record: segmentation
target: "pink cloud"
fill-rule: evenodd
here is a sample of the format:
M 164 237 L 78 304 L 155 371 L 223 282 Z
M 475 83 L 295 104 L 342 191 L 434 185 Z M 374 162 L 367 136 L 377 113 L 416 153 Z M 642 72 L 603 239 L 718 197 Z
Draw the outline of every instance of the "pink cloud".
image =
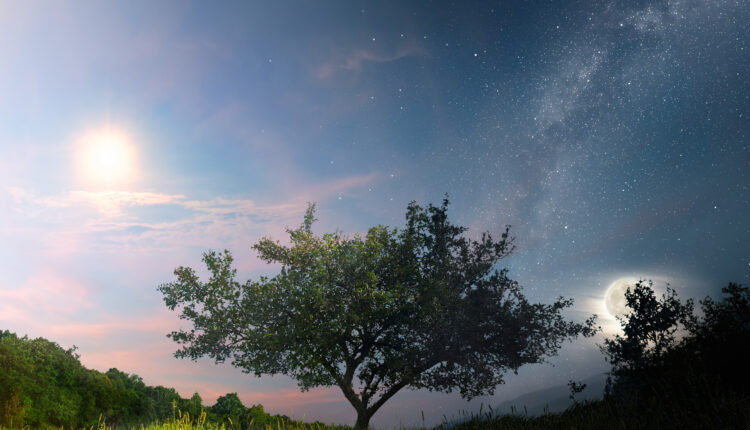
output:
M 41 272 L 28 279 L 22 286 L 15 288 L 4 286 L 0 290 L 0 301 L 4 309 L 15 309 L 14 315 L 18 316 L 24 312 L 28 314 L 28 319 L 40 313 L 68 316 L 92 306 L 88 289 L 77 281 L 63 276 L 57 273 L 51 273 Z M 0 311 L 0 321 L 8 320 L 8 314 Z
M 299 405 L 341 402 L 347 402 L 339 387 L 320 387 L 303 392 L 297 387 L 293 388 L 279 388 L 262 392 L 251 392 L 245 393 L 241 396 L 242 400 L 252 404 L 259 403 L 273 407 L 297 406 Z
M 194 376 L 203 369 L 189 361 L 174 359 L 173 354 L 177 348 L 173 342 L 164 337 L 162 341 L 140 342 L 138 348 L 97 348 L 93 345 L 87 345 L 81 348 L 81 362 L 88 367 L 103 371 L 113 367 L 128 373 L 135 373 L 142 377 L 150 379 L 158 375 L 171 374 L 178 370 L 186 375 Z M 147 381 L 150 385 L 156 383 Z
M 52 327 L 48 327 L 46 331 L 52 337 L 58 337 L 63 335 L 69 337 L 78 338 L 105 337 L 114 335 L 117 332 L 127 332 L 128 334 L 147 333 L 151 333 L 156 332 L 165 334 L 172 331 L 180 325 L 178 318 L 174 314 L 165 312 L 165 313 L 147 317 L 137 316 L 139 317 L 131 316 L 118 318 L 110 317 L 105 321 L 91 323 L 73 322 L 56 324 Z

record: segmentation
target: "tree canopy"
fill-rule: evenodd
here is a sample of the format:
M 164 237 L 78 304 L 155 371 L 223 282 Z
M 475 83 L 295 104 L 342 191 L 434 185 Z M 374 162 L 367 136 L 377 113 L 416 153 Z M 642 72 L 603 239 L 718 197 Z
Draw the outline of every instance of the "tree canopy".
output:
M 254 247 L 263 261 L 281 264 L 280 274 L 239 283 L 230 251 L 204 253 L 203 258 L 211 277 L 203 283 L 191 267 L 176 268 L 176 281 L 158 286 L 171 310 L 180 309 L 180 318 L 193 322 L 191 329 L 172 332 L 169 336 L 181 346 L 176 357 L 196 359 L 207 355 L 220 363 L 228 359 L 248 374 L 287 374 L 297 380 L 302 390 L 319 386 L 338 386 L 357 412 L 356 427 L 366 428 L 372 415 L 401 388 L 458 391 L 466 398 L 493 393 L 508 371 L 516 371 L 521 365 L 541 362 L 558 351 L 562 342 L 582 334 L 593 335 L 593 317 L 584 323 L 568 322 L 561 313 L 574 302 L 561 297 L 551 304 L 531 303 L 525 298 L 518 283 L 508 277 L 508 269 L 497 269 L 497 263 L 514 249 L 507 225 L 496 241 L 489 232 L 474 240 L 464 236 L 467 228 L 449 223 L 447 197 L 440 206 L 408 204 L 404 229 L 373 226 L 365 236 L 346 236 L 339 232 L 314 235 L 315 206 L 310 204 L 300 227 L 288 230 L 289 246 L 264 236 Z

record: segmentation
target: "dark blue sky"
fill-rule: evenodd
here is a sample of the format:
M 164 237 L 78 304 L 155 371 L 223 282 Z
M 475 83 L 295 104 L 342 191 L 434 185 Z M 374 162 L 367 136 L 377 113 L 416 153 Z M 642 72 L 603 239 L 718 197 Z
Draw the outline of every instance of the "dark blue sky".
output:
M 165 310 L 155 289 L 180 264 L 198 266 L 201 250 L 232 248 L 245 278 L 275 271 L 257 261 L 248 248 L 264 233 L 282 238 L 284 225 L 297 225 L 309 200 L 319 203 L 319 231 L 363 232 L 373 224 L 401 225 L 408 201 L 437 202 L 448 192 L 452 202 L 450 216 L 476 234 L 511 224 L 519 249 L 504 262 L 532 300 L 548 302 L 560 294 L 577 299 L 573 319 L 597 312 L 609 334 L 617 327 L 602 305 L 606 287 L 619 278 L 651 278 L 661 289 L 669 282 L 683 298 L 716 294 L 728 281 L 750 282 L 750 155 L 748 137 L 750 130 L 750 7 L 746 1 L 470 2 L 239 2 L 208 5 L 200 2 L 133 2 L 5 3 L 0 6 L 0 237 L 0 324 L 15 331 L 81 346 L 83 363 L 103 369 L 113 366 L 142 375 L 148 383 L 176 386 L 187 396 L 197 389 L 208 400 L 234 390 L 247 402 L 262 402 L 273 412 L 306 414 L 311 419 L 350 421 L 349 405 L 335 392 L 297 396 L 294 383 L 284 379 L 254 379 L 208 363 L 175 363 L 172 344 L 162 336 L 180 323 Z M 607 369 L 594 341 L 567 346 L 553 367 L 534 367 L 511 379 L 489 403 Z M 416 420 L 420 407 L 436 419 L 468 407 L 454 395 L 407 393 L 375 417 L 376 426 Z M 119 166 L 90 165 L 90 141 L 112 140 L 122 141 Z M 40 319 L 31 303 L 42 301 L 46 314 Z

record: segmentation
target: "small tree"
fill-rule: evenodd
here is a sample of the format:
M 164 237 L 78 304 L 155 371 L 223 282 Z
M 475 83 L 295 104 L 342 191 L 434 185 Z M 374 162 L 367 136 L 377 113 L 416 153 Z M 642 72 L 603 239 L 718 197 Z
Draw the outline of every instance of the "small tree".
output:
M 564 340 L 593 333 L 593 317 L 583 324 L 566 321 L 561 314 L 573 301 L 560 297 L 551 305 L 528 303 L 518 284 L 507 276 L 507 270 L 496 270 L 496 263 L 514 249 L 506 227 L 498 242 L 487 232 L 477 241 L 461 236 L 468 229 L 451 224 L 447 218 L 448 199 L 440 206 L 423 208 L 413 202 L 407 208 L 404 230 L 375 226 L 364 236 L 347 237 L 338 232 L 316 236 L 312 231 L 315 207 L 310 204 L 300 228 L 288 230 L 291 247 L 264 237 L 253 247 L 266 262 L 282 264 L 279 275 L 239 284 L 229 251 L 205 253 L 203 257 L 212 277 L 204 284 L 190 267 L 176 268 L 177 281 L 159 286 L 169 309 L 181 308 L 180 318 L 192 321 L 193 328 L 168 335 L 183 347 L 175 353 L 176 357 L 196 359 L 206 355 L 221 363 L 229 357 L 234 365 L 255 376 L 284 373 L 296 379 L 303 391 L 316 386 L 338 386 L 357 412 L 356 428 L 367 428 L 371 417 L 384 403 L 404 387 L 445 391 L 459 390 L 464 398 L 493 393 L 496 386 L 504 382 L 503 375 L 528 363 L 539 363 L 557 352 Z
M 203 409 L 202 399 L 199 393 L 195 392 L 190 399 L 182 400 L 182 410 L 183 414 L 187 413 L 191 420 L 195 421 L 200 420 Z
M 227 393 L 227 394 L 218 398 L 215 404 L 211 407 L 211 411 L 215 414 L 221 417 L 221 421 L 226 421 L 227 418 L 232 418 L 236 423 L 245 413 L 246 409 L 236 393 Z

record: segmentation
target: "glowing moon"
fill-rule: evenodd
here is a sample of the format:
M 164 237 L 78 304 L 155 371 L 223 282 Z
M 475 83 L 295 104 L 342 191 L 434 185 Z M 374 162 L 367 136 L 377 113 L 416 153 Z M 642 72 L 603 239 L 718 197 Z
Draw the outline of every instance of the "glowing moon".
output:
M 104 186 L 111 186 L 120 185 L 134 178 L 135 149 L 125 134 L 116 130 L 106 129 L 87 133 L 80 141 L 77 149 L 78 157 L 78 173 L 89 185 Z
M 608 287 L 604 300 L 607 311 L 614 317 L 621 317 L 627 312 L 627 304 L 625 296 L 625 293 L 628 288 L 634 288 L 637 280 L 630 278 L 622 278 L 615 281 Z

